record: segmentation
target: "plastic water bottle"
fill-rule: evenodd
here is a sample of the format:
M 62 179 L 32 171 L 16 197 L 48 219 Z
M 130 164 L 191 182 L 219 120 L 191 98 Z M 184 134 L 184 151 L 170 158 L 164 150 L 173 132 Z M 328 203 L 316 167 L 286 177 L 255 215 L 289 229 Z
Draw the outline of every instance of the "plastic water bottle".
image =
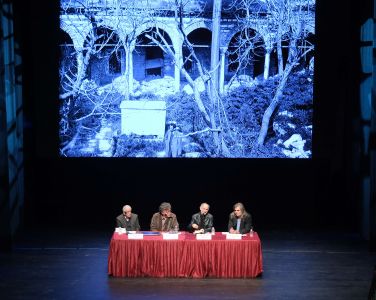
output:
M 216 228 L 212 227 L 211 232 L 212 235 L 215 235 L 215 229 Z
M 178 227 L 177 223 L 174 227 L 174 233 L 178 233 L 179 229 L 179 225 Z
M 250 228 L 249 236 L 252 237 L 253 237 L 254 231 L 253 232 L 253 227 Z

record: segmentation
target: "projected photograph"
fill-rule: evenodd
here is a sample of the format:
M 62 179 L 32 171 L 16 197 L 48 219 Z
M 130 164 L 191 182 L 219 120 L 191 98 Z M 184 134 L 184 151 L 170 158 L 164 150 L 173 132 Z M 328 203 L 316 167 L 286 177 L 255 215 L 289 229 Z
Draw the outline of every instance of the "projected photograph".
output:
M 203 158 L 312 158 L 312 132 L 315 38 L 315 1 L 308 0 L 60 0 L 59 123 L 59 152 L 61 157 Z

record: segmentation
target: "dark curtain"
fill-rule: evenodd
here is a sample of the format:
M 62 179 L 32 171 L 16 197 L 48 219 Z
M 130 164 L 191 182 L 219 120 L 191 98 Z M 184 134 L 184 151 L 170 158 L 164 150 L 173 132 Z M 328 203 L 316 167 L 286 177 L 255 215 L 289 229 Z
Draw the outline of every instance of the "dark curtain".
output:
M 3 0 L 0 0 L 0 105 L 0 212 L 0 243 L 1 247 L 6 249 L 11 247 L 12 241 L 22 219 L 22 212 L 24 195 L 23 194 L 23 119 L 21 74 L 20 72 L 21 58 L 19 54 L 19 49 L 15 39 L 14 30 L 14 19 L 12 2 Z

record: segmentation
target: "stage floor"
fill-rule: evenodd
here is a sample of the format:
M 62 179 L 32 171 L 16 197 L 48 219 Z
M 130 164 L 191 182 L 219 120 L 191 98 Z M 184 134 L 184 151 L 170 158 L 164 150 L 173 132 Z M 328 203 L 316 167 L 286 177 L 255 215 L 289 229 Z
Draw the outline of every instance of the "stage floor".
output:
M 22 234 L 16 243 L 12 253 L 0 253 L 0 299 L 161 299 L 190 299 L 194 300 L 239 299 L 352 299 L 367 299 L 376 260 L 376 254 L 368 251 L 367 243 L 356 234 L 340 231 L 279 230 L 275 231 L 259 232 L 262 243 L 264 273 L 256 279 L 211 279 L 112 278 L 107 275 L 108 246 L 113 232 L 73 230 L 31 229 Z M 234 260 L 242 258 L 234 256 Z

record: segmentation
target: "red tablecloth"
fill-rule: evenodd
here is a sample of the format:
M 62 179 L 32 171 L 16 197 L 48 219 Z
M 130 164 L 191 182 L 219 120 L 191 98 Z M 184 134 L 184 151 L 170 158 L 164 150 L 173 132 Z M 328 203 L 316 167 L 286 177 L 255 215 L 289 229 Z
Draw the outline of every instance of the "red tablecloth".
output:
M 144 240 L 131 240 L 124 234 L 114 233 L 110 245 L 108 261 L 108 274 L 113 276 L 130 277 L 189 277 L 198 278 L 209 277 L 232 278 L 246 278 L 255 277 L 262 273 L 262 259 L 261 242 L 256 232 L 253 237 L 245 236 L 240 240 L 226 240 L 226 236 L 219 232 L 209 240 L 196 240 L 193 234 L 187 233 L 181 233 L 178 240 L 163 240 L 162 236 L 144 236 Z

